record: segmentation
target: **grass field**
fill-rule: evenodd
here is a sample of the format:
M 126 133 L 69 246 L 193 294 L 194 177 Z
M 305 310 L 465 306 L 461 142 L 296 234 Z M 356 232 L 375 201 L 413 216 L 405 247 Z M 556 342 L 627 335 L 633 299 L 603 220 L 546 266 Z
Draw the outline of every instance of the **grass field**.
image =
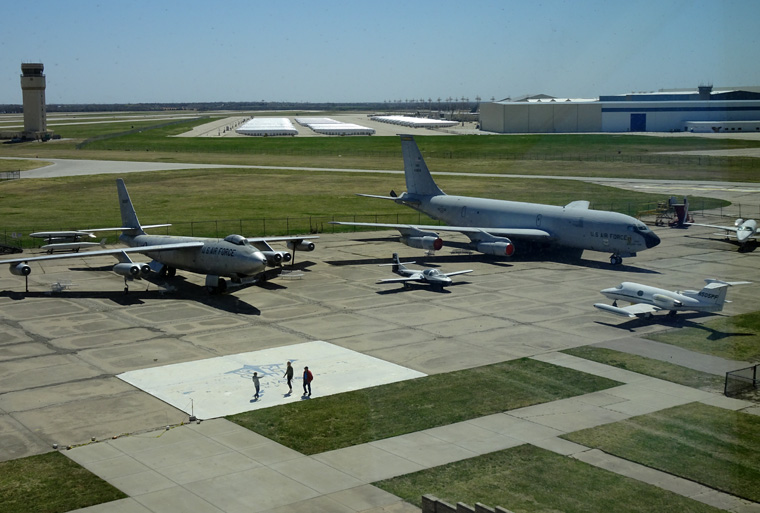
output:
M 412 210 L 389 202 L 355 196 L 358 191 L 386 195 L 391 189 L 404 190 L 402 175 L 254 170 L 248 169 L 221 169 L 212 171 L 179 171 L 131 173 L 124 178 L 140 220 L 145 224 L 174 223 L 172 235 L 225 236 L 229 233 L 242 233 L 246 235 L 277 235 L 286 233 L 336 231 L 342 230 L 326 223 L 332 220 L 352 220 L 376 222 L 432 222 L 428 217 L 421 218 Z M 0 182 L 0 217 L 5 231 L 27 233 L 35 231 L 119 225 L 120 221 L 114 175 L 86 176 Z M 441 186 L 449 193 L 563 205 L 577 199 L 588 199 L 594 208 L 619 211 L 632 215 L 655 206 L 663 196 L 619 189 L 576 181 L 490 178 L 447 176 L 440 179 Z M 705 199 L 693 200 L 710 209 L 727 205 L 726 201 Z M 233 221 L 221 226 L 213 221 Z M 202 224 L 190 229 L 189 222 Z M 29 247 L 32 241 L 24 241 L 24 246 Z
M 760 362 L 760 311 L 728 317 L 719 317 L 709 321 L 700 326 L 681 328 L 647 336 L 649 339 L 678 346 L 693 351 L 729 359 L 750 362 Z
M 228 417 L 234 422 L 305 454 L 313 454 L 458 422 L 498 412 L 587 393 L 619 385 L 615 381 L 528 359 L 520 359 L 477 368 L 437 375 L 294 403 L 284 406 L 251 411 Z
M 667 491 L 531 445 L 522 445 L 501 451 L 378 482 L 373 484 L 420 507 L 422 495 L 431 494 L 452 504 L 463 502 L 472 506 L 477 502 L 493 507 L 499 506 L 516 512 L 610 513 L 628 513 L 719 512 L 720 510 Z
M 94 505 L 112 501 L 126 497 L 123 493 L 58 452 L 53 452 L 45 454 L 0 463 L 0 513 L 61 513 Z
M 757 502 L 760 501 L 760 445 L 760 417 L 697 403 L 686 405 L 628 419 L 624 421 L 563 435 L 567 439 L 654 468 L 692 480 L 722 491 Z
M 702 390 L 714 392 L 723 392 L 725 377 L 698 371 L 670 363 L 603 348 L 588 346 L 582 346 L 561 351 L 564 353 L 623 369 Z
M 434 171 L 611 177 L 741 181 L 759 182 L 760 159 L 736 157 L 716 157 L 664 154 L 672 152 L 759 147 L 760 141 L 754 141 L 692 137 L 657 137 L 622 134 L 532 134 L 534 135 L 421 136 L 417 139 L 430 168 Z M 187 162 L 332 168 L 402 169 L 399 137 L 291 137 L 183 138 L 173 137 L 209 120 L 199 119 L 175 122 L 170 126 L 151 127 L 169 122 L 164 120 L 60 126 L 55 131 L 66 139 L 43 144 L 27 143 L 2 146 L 0 155 L 178 162 Z M 136 133 L 122 134 L 132 126 L 144 129 Z M 89 142 L 90 138 L 105 135 L 110 137 Z

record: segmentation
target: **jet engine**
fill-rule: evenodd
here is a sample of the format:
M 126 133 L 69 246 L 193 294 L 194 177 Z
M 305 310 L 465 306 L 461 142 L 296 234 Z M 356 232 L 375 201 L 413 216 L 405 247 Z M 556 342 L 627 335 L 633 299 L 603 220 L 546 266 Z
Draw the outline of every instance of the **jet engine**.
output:
M 275 267 L 279 265 L 284 262 L 289 262 L 292 258 L 290 253 L 278 251 L 262 251 L 261 253 L 264 255 L 267 261 L 267 265 L 271 267 Z
M 113 268 L 114 272 L 122 276 L 134 278 L 139 278 L 150 273 L 151 269 L 149 265 L 144 263 L 132 263 L 128 262 L 126 263 L 122 263 L 116 264 Z
M 485 242 L 477 242 L 475 247 L 477 251 L 485 254 L 497 256 L 505 256 L 509 257 L 514 256 L 515 248 L 511 241 L 505 239 L 503 240 Z
M 431 232 L 422 236 L 402 236 L 400 241 L 407 246 L 419 249 L 423 249 L 428 251 L 439 250 L 443 247 L 443 240 L 436 234 Z
M 287 242 L 287 247 L 292 250 L 305 251 L 313 251 L 315 248 L 315 243 L 308 241 L 298 241 L 292 240 Z
M 655 305 L 661 308 L 671 310 L 683 306 L 682 302 L 665 295 L 659 294 L 655 294 L 651 297 Z
M 12 263 L 10 266 L 10 271 L 13 275 L 22 276 L 27 276 L 31 274 L 31 267 L 24 262 L 13 265 Z

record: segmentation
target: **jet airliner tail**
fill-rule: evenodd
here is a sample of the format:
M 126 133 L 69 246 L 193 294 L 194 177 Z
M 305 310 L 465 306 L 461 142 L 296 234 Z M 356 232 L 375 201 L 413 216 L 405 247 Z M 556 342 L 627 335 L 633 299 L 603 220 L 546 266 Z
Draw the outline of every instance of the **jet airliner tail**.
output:
M 420 151 L 412 135 L 401 135 L 402 149 L 407 190 L 409 194 L 428 196 L 444 195 L 444 193 L 437 185 L 433 179 Z

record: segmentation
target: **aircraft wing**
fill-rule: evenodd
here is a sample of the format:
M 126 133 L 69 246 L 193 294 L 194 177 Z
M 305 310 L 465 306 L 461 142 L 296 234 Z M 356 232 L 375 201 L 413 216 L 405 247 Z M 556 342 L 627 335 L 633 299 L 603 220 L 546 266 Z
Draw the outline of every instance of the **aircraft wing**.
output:
M 593 306 L 601 310 L 618 315 L 626 317 L 633 318 L 653 313 L 662 309 L 653 305 L 641 303 L 631 305 L 623 307 L 618 307 L 609 305 L 602 303 L 597 303 Z
M 316 239 L 320 236 L 308 236 L 300 235 L 298 236 L 288 236 L 266 237 L 251 237 L 245 238 L 251 243 L 260 242 L 283 241 L 297 241 L 311 239 Z
M 467 273 L 470 273 L 474 271 L 472 270 L 464 270 L 460 271 L 457 271 L 448 273 L 444 273 L 445 276 L 449 277 Z
M 715 225 L 698 223 L 683 223 L 687 225 L 707 227 L 723 230 L 726 231 L 730 231 L 735 233 L 738 231 L 737 227 L 733 226 L 732 227 L 726 226 Z
M 484 232 L 493 235 L 513 238 L 532 239 L 536 240 L 541 239 L 549 239 L 553 236 L 544 230 L 537 229 L 513 228 L 488 228 L 459 226 L 437 225 L 388 224 L 382 223 L 371 223 L 331 221 L 329 224 L 371 227 L 402 229 L 410 229 L 440 231 L 457 232 L 465 234 L 476 234 Z
M 201 247 L 205 244 L 201 241 L 188 242 L 164 244 L 148 246 L 117 248 L 84 252 L 54 254 L 12 259 L 8 260 L 0 260 L 0 264 L 13 264 L 62 259 L 73 258 L 78 258 L 109 255 L 116 255 L 124 253 L 145 253 L 159 251 L 174 250 Z
M 420 274 L 408 277 L 385 279 L 380 280 L 376 283 L 399 283 L 413 281 L 420 281 Z

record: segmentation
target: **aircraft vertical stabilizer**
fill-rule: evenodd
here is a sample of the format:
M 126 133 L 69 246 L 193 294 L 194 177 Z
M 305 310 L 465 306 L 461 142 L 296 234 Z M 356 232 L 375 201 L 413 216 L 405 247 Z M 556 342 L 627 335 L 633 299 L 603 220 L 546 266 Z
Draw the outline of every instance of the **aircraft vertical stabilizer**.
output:
M 401 135 L 402 149 L 407 190 L 408 194 L 414 194 L 428 196 L 444 195 L 443 191 L 436 185 L 431 175 L 413 136 L 409 135 Z
M 138 219 L 125 185 L 123 179 L 120 178 L 116 180 L 120 210 L 122 221 L 122 227 L 131 229 L 140 234 L 144 233 Z

